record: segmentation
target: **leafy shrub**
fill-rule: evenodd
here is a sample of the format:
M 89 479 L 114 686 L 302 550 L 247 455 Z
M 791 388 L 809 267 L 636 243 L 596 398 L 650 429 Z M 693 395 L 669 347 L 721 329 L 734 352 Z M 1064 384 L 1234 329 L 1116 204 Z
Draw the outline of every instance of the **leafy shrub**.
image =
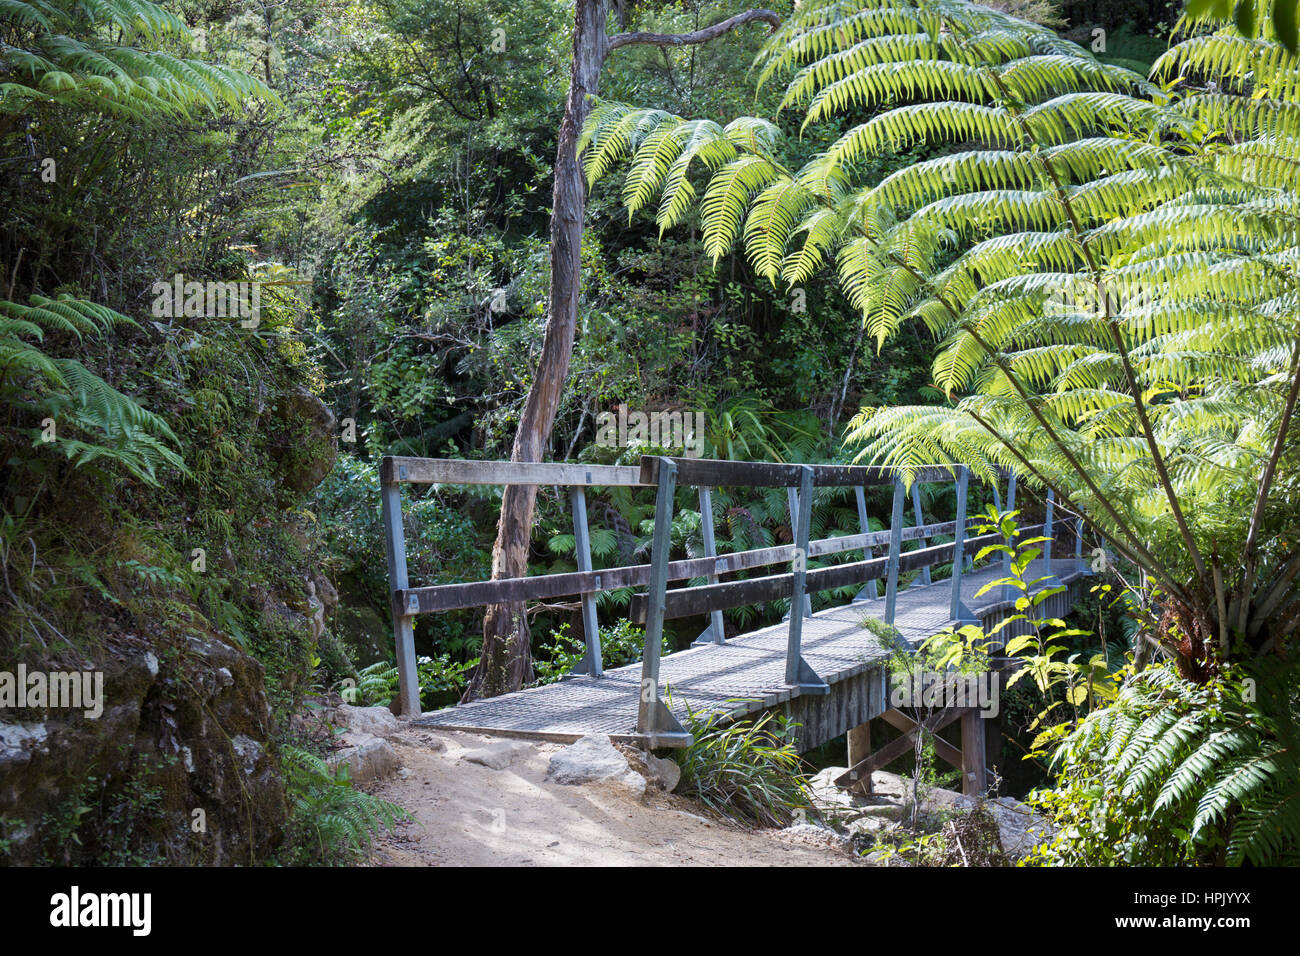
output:
M 571 633 L 570 625 L 566 621 L 550 634 L 553 643 L 542 645 L 542 655 L 533 660 L 538 685 L 556 682 L 581 662 L 585 654 L 585 643 Z M 603 667 L 608 669 L 640 661 L 644 645 L 644 629 L 623 618 L 610 627 L 600 627 Z M 665 635 L 661 649 L 662 656 L 671 653 L 672 649 Z
M 434 656 L 421 656 L 416 659 L 422 709 L 434 709 L 454 703 L 464 689 L 468 673 L 479 663 L 477 658 L 462 663 L 453 661 L 447 653 Z M 387 705 L 398 696 L 400 680 L 397 667 L 392 661 L 381 661 L 359 670 L 354 702 L 359 706 Z
M 795 746 L 795 723 L 770 711 L 755 719 L 722 724 L 723 711 L 702 715 L 688 709 L 688 727 L 695 741 L 674 755 L 683 770 L 677 793 L 696 800 L 723 817 L 742 824 L 779 827 L 789 825 L 799 814 L 811 810 L 811 796 L 806 778 L 800 773 L 801 761 Z

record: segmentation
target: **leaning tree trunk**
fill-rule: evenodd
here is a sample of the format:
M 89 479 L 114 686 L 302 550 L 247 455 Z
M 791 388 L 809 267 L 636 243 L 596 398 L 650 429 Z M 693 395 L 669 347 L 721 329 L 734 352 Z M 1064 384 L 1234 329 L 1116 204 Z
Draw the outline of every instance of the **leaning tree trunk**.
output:
M 682 35 L 631 32 L 609 37 L 605 31 L 611 0 L 575 0 L 575 25 L 570 85 L 557 145 L 551 226 L 551 276 L 546 329 L 539 366 L 529 392 L 512 449 L 511 461 L 539 461 L 551 431 L 567 377 L 575 333 L 580 282 L 580 256 L 586 195 L 584 175 L 577 156 L 577 142 L 590 107 L 587 96 L 596 94 L 602 65 L 610 50 L 629 45 L 678 46 L 705 43 L 745 24 L 764 21 L 774 31 L 781 21 L 771 10 L 750 10 L 703 29 Z M 485 617 L 480 659 L 461 702 L 517 690 L 533 678 L 525 604 L 489 605 Z M 536 486 L 507 486 L 504 491 L 493 560 L 492 580 L 525 576 L 536 494 Z
M 525 404 L 512 449 L 511 461 L 539 462 L 549 437 L 568 373 L 575 333 L 580 285 L 580 255 L 586 194 L 583 172 L 577 156 L 577 141 L 589 109 L 588 94 L 595 94 L 607 46 L 606 21 L 608 0 L 576 0 L 571 79 L 557 146 L 550 239 L 551 276 L 547 320 L 540 361 Z M 462 700 L 466 701 L 516 690 L 533 678 L 525 604 L 521 602 L 487 607 L 480 660 Z M 525 576 L 537 487 L 513 485 L 505 487 L 494 550 L 492 580 Z

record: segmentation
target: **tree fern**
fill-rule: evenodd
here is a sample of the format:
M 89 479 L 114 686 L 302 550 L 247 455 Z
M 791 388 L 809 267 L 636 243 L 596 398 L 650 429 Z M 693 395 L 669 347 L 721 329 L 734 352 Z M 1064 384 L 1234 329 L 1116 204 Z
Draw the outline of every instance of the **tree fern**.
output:
M 13 416 L 28 424 L 33 448 L 50 447 L 64 455 L 75 467 L 93 465 L 122 469 L 149 484 L 158 484 L 158 469 L 168 467 L 185 472 L 185 464 L 175 449 L 179 441 L 165 420 L 116 389 L 75 359 L 49 355 L 42 347 L 46 332 L 70 334 L 78 338 L 101 334 L 118 324 L 134 324 L 129 318 L 104 307 L 68 296 L 52 299 L 33 295 L 29 306 L 0 300 L 0 399 Z
M 1289 699 L 1294 673 L 1253 677 L 1237 671 L 1201 685 L 1185 680 L 1168 668 L 1158 666 L 1128 680 L 1113 706 L 1090 714 L 1065 741 L 1055 757 L 1061 776 L 1055 788 L 1037 797 L 1071 836 L 1056 842 L 1045 854 L 1051 862 L 1215 862 L 1262 865 L 1294 863 L 1300 856 L 1300 764 L 1297 760 L 1294 705 Z M 1122 833 L 1125 843 L 1116 847 L 1113 841 Z
M 698 185 L 675 191 L 666 225 L 679 220 L 691 195 L 698 195 L 707 251 L 718 259 L 740 242 L 758 273 L 774 282 L 805 282 L 829 266 L 878 344 L 908 321 L 919 321 L 939 339 L 933 379 L 954 398 L 949 408 L 864 409 L 849 433 L 860 459 L 914 468 L 925 461 L 966 459 L 983 478 L 1007 466 L 1083 515 L 1174 600 L 1205 622 L 1226 654 L 1234 633 L 1259 649 L 1300 629 L 1300 593 L 1279 575 L 1297 548 L 1277 536 L 1279 503 L 1296 478 L 1282 453 L 1300 352 L 1295 263 L 1300 257 L 1295 173 L 1300 155 L 1300 71 L 1264 15 L 1249 36 L 1205 32 L 1195 19 L 1147 78 L 1108 64 L 1046 29 L 962 0 L 813 0 L 800 4 L 759 56 L 760 81 L 788 80 L 782 108 L 802 109 L 804 129 L 834 122 L 847 128 L 799 170 L 782 165 L 783 145 L 774 132 L 757 149 L 733 139 L 734 157 L 698 171 Z M 605 103 L 590 119 L 586 162 L 593 177 L 629 155 L 638 185 L 657 182 L 681 153 L 651 148 L 624 131 L 685 122 L 658 111 Z M 935 154 L 874 184 L 857 179 L 864 160 L 920 145 Z M 1280 585 L 1288 590 L 1268 621 L 1250 609 Z M 1257 501 L 1246 527 L 1227 519 L 1251 493 Z M 637 189 L 630 211 L 653 201 L 653 189 Z
M 5 33 L 4 57 L 0 64 L 0 116 L 48 103 L 81 109 L 100 110 L 134 119 L 238 106 L 250 97 L 275 102 L 275 94 L 261 82 L 239 70 L 165 52 L 160 47 L 168 42 L 193 40 L 181 18 L 146 0 L 0 0 L 0 28 Z M 123 45 L 123 37 L 135 40 L 137 45 Z

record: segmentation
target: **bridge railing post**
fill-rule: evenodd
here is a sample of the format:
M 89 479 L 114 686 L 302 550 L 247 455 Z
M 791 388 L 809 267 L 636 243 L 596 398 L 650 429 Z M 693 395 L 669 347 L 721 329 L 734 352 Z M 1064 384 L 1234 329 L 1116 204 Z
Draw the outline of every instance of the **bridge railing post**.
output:
M 924 526 L 924 520 L 920 492 L 920 482 L 914 482 L 911 488 L 911 496 L 913 507 L 915 524 L 918 528 Z M 925 565 L 920 570 L 919 585 L 922 586 L 931 584 L 931 573 L 929 565 Z M 925 548 L 928 540 L 923 536 L 918 539 L 918 547 Z
M 698 490 L 701 520 L 701 527 L 705 556 L 710 557 L 717 557 L 713 511 L 711 499 L 711 488 L 702 485 Z M 710 614 L 710 626 L 695 639 L 695 644 L 708 643 L 723 644 L 725 637 L 724 623 L 721 610 L 712 610 Z M 720 581 L 715 567 L 715 572 L 709 574 L 705 577 L 710 584 L 716 584 Z
M 671 532 L 677 469 L 671 458 L 663 457 L 658 460 L 656 504 L 650 578 L 647 589 L 647 607 L 637 725 L 637 733 L 648 736 L 652 747 L 657 736 L 680 736 L 686 733 L 659 696 L 659 671 L 669 562 L 672 539 Z
M 1085 566 L 1082 556 L 1083 534 L 1084 522 L 1081 516 L 1074 521 L 1075 538 L 1074 555 L 1076 572 L 1087 573 L 1090 569 Z
M 385 536 L 385 549 L 390 589 L 390 596 L 408 587 L 408 577 L 401 504 L 400 487 L 396 482 L 386 481 L 381 486 L 381 507 Z M 391 601 L 394 622 L 394 634 L 399 682 L 399 704 L 402 715 L 419 715 L 421 711 L 420 692 L 413 636 L 413 619 L 406 609 L 397 607 L 395 601 Z
M 595 594 L 591 592 L 581 594 L 582 613 L 586 651 L 584 659 L 574 673 L 596 678 L 603 676 L 602 650 L 598 622 Z M 577 565 L 580 572 L 593 571 L 585 493 L 584 487 L 579 486 L 570 488 L 570 499 L 574 525 Z
M 810 599 L 805 590 L 809 547 L 814 472 L 811 467 L 803 466 L 800 470 L 800 481 L 794 527 L 794 553 L 792 563 L 792 581 L 791 602 L 785 670 L 785 684 L 799 686 L 804 692 L 829 693 L 829 687 L 812 670 L 802 657 L 802 631 L 805 614 L 797 610 L 806 607 L 810 610 Z
M 860 533 L 864 535 L 870 533 L 869 523 L 865 497 L 865 489 L 860 485 L 854 487 L 858 516 Z M 878 591 L 875 579 L 866 582 L 854 599 L 855 601 L 868 600 L 874 600 L 878 598 Z M 871 560 L 874 556 L 874 549 L 867 545 L 863 550 L 863 560 Z
M 950 618 L 958 626 L 977 622 L 973 614 L 966 606 L 961 597 L 961 586 L 964 561 L 968 497 L 969 469 L 965 466 L 959 466 L 959 472 L 956 484 L 956 517 L 954 533 L 953 567 L 951 579 L 950 610 Z
M 803 503 L 800 499 L 796 488 L 787 488 L 787 500 L 792 534 L 792 538 L 797 537 L 796 529 L 798 524 Z M 802 605 L 804 616 L 811 616 L 811 607 L 810 600 L 806 595 L 804 601 L 791 603 L 791 615 L 797 603 Z M 811 504 L 807 512 L 811 515 Z
M 902 540 L 901 536 L 902 532 L 904 505 L 904 485 L 901 475 L 896 475 L 894 481 L 894 489 L 891 513 L 890 541 L 887 565 L 887 579 L 885 601 L 885 622 L 893 627 L 896 611 L 900 557 Z
M 1006 509 L 1008 513 L 1015 510 L 1016 488 L 1016 475 L 1013 470 L 1009 475 L 1007 489 Z M 1010 577 L 1012 558 L 1011 554 L 1003 554 L 1003 577 Z M 1002 585 L 1002 600 L 1012 600 L 1017 593 L 1011 585 Z

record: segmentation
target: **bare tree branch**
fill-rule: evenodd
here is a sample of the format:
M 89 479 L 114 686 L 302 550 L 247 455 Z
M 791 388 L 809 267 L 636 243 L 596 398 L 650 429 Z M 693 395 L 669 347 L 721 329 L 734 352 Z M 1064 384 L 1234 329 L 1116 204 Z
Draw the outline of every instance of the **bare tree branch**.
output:
M 648 32 L 632 32 L 615 35 L 608 40 L 608 50 L 612 51 L 623 46 L 638 44 L 646 44 L 658 46 L 680 46 L 706 43 L 736 28 L 752 22 L 761 21 L 770 24 L 770 32 L 775 31 L 780 25 L 780 18 L 775 12 L 764 9 L 752 9 L 708 27 L 685 34 L 660 34 Z

